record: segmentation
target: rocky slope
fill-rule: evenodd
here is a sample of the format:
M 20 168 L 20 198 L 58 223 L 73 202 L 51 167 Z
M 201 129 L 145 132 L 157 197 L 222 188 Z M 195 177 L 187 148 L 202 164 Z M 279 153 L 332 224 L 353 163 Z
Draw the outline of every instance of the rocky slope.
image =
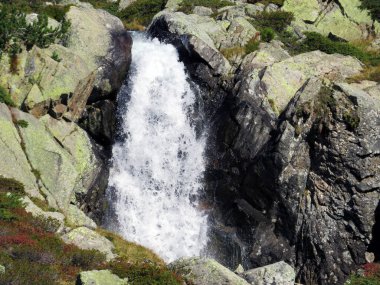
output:
M 157 15 L 149 29 L 151 35 L 176 45 L 192 77 L 203 89 L 203 103 L 206 109 L 208 123 L 213 131 L 209 139 L 209 162 L 207 174 L 208 193 L 215 209 L 213 213 L 213 253 L 229 267 L 235 267 L 240 263 L 249 268 L 285 260 L 297 268 L 297 281 L 324 284 L 343 284 L 344 280 L 362 264 L 372 261 L 373 252 L 378 259 L 378 208 L 380 195 L 378 159 L 380 138 L 379 118 L 380 88 L 377 82 L 348 83 L 347 79 L 361 72 L 365 65 L 352 57 L 314 51 L 292 56 L 281 42 L 274 40 L 269 43 L 261 43 L 258 50 L 246 55 L 226 56 L 225 49 L 243 48 L 249 40 L 257 35 L 257 29 L 251 20 L 261 11 L 280 9 L 275 5 L 241 3 L 209 12 L 205 8 L 197 7 L 188 15 L 177 11 L 181 1 L 169 1 L 166 10 Z M 359 10 L 359 1 L 297 1 L 287 0 L 281 9 L 294 12 L 295 18 L 290 27 L 291 33 L 302 41 L 304 31 L 311 30 L 350 40 L 378 35 L 378 23 L 371 20 L 366 11 Z

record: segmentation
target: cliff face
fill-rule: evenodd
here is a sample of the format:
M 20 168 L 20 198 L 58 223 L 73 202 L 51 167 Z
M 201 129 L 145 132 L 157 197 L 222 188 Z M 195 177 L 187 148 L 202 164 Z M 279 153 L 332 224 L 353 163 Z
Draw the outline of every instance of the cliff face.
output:
M 342 284 L 349 274 L 371 259 L 374 253 L 378 259 L 378 227 L 379 181 L 379 114 L 380 86 L 375 82 L 347 83 L 347 79 L 360 72 L 364 66 L 356 58 L 335 54 L 331 55 L 316 51 L 292 56 L 278 40 L 260 44 L 259 49 L 244 56 L 226 57 L 225 48 L 243 47 L 254 33 L 255 28 L 250 21 L 264 6 L 241 3 L 235 6 L 219 9 L 216 17 L 175 12 L 178 6 L 158 14 L 149 29 L 151 35 L 170 42 L 176 45 L 193 79 L 203 88 L 203 103 L 206 109 L 208 125 L 211 130 L 208 153 L 209 163 L 206 174 L 208 195 L 213 206 L 211 252 L 231 268 L 241 263 L 250 268 L 285 260 L 297 268 L 297 280 L 327 284 Z M 296 20 L 291 25 L 297 35 L 297 24 L 300 19 L 295 12 Z M 289 9 L 289 5 L 295 1 L 285 1 L 284 9 Z M 317 5 L 338 5 L 330 2 Z

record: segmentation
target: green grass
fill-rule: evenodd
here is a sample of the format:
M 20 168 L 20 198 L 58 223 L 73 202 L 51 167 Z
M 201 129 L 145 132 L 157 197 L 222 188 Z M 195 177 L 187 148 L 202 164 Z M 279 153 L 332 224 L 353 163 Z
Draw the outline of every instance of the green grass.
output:
M 191 14 L 195 6 L 201 6 L 210 8 L 214 10 L 214 12 L 218 9 L 228 6 L 232 6 L 235 5 L 234 3 L 229 1 L 223 0 L 184 0 L 180 5 L 179 10 L 187 14 Z

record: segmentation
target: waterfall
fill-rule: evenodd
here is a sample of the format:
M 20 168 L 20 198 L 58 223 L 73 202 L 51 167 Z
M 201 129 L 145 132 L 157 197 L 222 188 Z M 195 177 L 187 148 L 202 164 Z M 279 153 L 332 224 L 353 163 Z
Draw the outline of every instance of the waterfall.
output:
M 109 187 L 114 193 L 114 206 L 119 225 L 118 231 L 126 239 L 143 245 L 153 250 L 168 262 L 172 261 L 180 257 L 199 256 L 207 243 L 207 216 L 199 209 L 198 198 L 202 190 L 202 177 L 205 167 L 204 158 L 205 140 L 204 136 L 197 136 L 191 119 L 194 109 L 195 95 L 191 88 L 185 70 L 184 64 L 179 61 L 178 53 L 172 45 L 161 43 L 156 39 L 151 40 L 135 34 L 132 52 L 133 57 L 129 81 L 126 88 L 119 92 L 119 112 L 121 111 L 122 122 L 121 131 L 126 139 L 114 145 Z

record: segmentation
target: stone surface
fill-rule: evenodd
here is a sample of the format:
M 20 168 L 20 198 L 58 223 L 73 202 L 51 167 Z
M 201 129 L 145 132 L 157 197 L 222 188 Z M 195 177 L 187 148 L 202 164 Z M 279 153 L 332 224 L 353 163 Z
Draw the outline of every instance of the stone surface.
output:
M 136 1 L 137 0 L 120 0 L 119 5 L 119 9 L 120 11 L 126 8 L 132 4 L 132 3 Z
M 94 186 L 97 177 L 102 170 L 103 164 L 97 153 L 98 146 L 91 140 L 86 132 L 74 123 L 61 120 L 56 120 L 47 115 L 40 120 L 50 132 L 56 141 L 58 141 L 65 151 L 70 155 L 71 161 L 78 175 L 76 178 L 76 186 L 73 190 L 77 193 L 85 193 Z
M 294 285 L 295 281 L 295 272 L 293 268 L 289 265 L 282 261 L 277 263 L 262 267 L 253 269 L 246 271 L 242 274 L 245 279 L 252 285 Z
M 73 205 L 69 205 L 68 209 L 66 212 L 66 219 L 68 224 L 73 227 L 86 227 L 92 229 L 96 229 L 97 227 L 96 223 L 90 218 L 86 216 L 84 212 L 80 210 L 77 206 Z
M 266 90 L 268 100 L 270 100 L 274 103 L 273 110 L 281 113 L 295 94 L 302 86 L 308 78 L 315 76 L 327 79 L 331 81 L 339 81 L 359 73 L 363 68 L 361 63 L 355 58 L 339 55 L 329 55 L 319 51 L 314 51 L 295 56 L 274 64 L 270 66 L 265 70 L 263 75 L 258 76 L 259 71 L 255 71 L 250 75 L 253 80 L 260 78 L 259 84 L 263 86 Z
M 108 270 L 92 270 L 94 271 L 89 271 L 81 272 L 78 277 L 77 279 L 77 283 L 75 284 L 82 285 L 128 285 L 128 280 L 119 278 L 117 275 L 113 274 Z
M 103 145 L 110 145 L 113 143 L 116 125 L 115 115 L 116 109 L 115 103 L 109 100 L 103 100 L 87 106 L 79 123 L 88 133 L 98 141 L 102 142 Z
M 32 214 L 33 217 L 41 219 L 44 223 L 46 227 L 45 230 L 52 232 L 60 233 L 64 229 L 65 223 L 64 224 L 65 217 L 62 213 L 56 212 L 54 212 L 44 211 L 32 202 L 29 197 L 24 197 L 22 200 L 25 206 L 25 211 Z
M 111 15 L 103 10 L 98 10 L 91 8 L 78 7 L 72 6 L 66 16 L 67 19 L 71 21 L 71 33 L 67 44 L 69 49 L 80 56 L 89 70 L 96 71 L 95 87 L 99 93 L 98 96 L 102 96 L 117 91 L 120 87 L 125 77 L 130 61 L 130 51 L 132 43 L 130 35 L 126 32 L 120 19 Z
M 191 258 L 187 259 L 180 259 L 170 264 L 169 267 L 179 274 L 181 274 L 185 279 L 188 282 L 195 285 L 219 285 L 223 284 L 236 285 L 249 285 L 246 281 L 231 271 L 214 260 L 210 259 L 200 258 Z
M 62 236 L 63 241 L 69 244 L 73 244 L 77 246 L 82 249 L 93 249 L 97 250 L 106 255 L 107 260 L 109 261 L 115 258 L 117 256 L 113 252 L 114 246 L 111 241 L 110 241 L 96 232 L 86 227 L 79 227 Z
M 2 163 L 0 163 L 0 175 L 6 178 L 12 178 L 22 183 L 26 192 L 33 197 L 43 199 L 42 195 L 39 193 L 39 189 L 36 178 L 31 171 L 32 170 L 21 146 L 22 141 L 17 129 L 14 125 L 12 115 L 8 107 L 4 104 L 0 102 L 0 155 Z
M 347 0 L 325 1 L 311 0 L 307 1 L 301 0 L 286 0 L 282 8 L 283 10 L 293 12 L 295 17 L 295 21 L 293 24 L 303 30 L 315 31 L 327 36 L 330 33 L 347 40 L 354 40 L 365 39 L 374 32 L 378 33 L 374 27 L 378 24 L 373 22 L 368 12 L 368 11 L 360 9 L 361 1 L 359 0 Z

